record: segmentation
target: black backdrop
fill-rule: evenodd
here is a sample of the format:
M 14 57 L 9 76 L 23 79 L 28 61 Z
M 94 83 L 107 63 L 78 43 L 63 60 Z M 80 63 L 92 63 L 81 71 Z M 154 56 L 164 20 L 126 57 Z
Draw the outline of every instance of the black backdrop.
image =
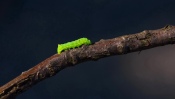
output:
M 48 57 L 56 53 L 57 44 L 77 39 L 81 37 L 86 37 L 95 42 L 101 39 L 108 39 L 127 34 L 136 33 L 146 29 L 157 29 L 169 24 L 175 24 L 175 1 L 173 0 L 109 0 L 38 0 L 1 0 L 0 3 L 0 72 L 0 84 L 1 86 L 20 74 L 23 71 L 27 70 Z M 73 67 L 65 69 L 60 72 L 55 76 L 45 80 L 39 83 L 20 95 L 19 95 L 17 99 L 174 99 L 175 85 L 175 81 L 174 79 L 175 73 L 172 73 L 175 71 L 173 58 L 175 58 L 173 52 L 175 48 L 172 45 L 159 48 L 151 49 L 147 51 L 142 51 L 141 54 L 135 53 L 119 56 L 108 57 L 95 62 L 90 62 L 82 63 Z

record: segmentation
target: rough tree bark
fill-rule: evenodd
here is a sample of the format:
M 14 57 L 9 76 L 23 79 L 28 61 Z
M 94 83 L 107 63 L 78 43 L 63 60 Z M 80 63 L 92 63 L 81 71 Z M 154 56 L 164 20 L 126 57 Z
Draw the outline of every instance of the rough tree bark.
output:
M 114 38 L 113 39 L 101 40 L 89 46 L 82 46 L 82 47 L 63 52 L 63 53 L 54 55 L 40 63 L 27 71 L 24 72 L 20 75 L 6 84 L 0 87 L 0 99 L 14 99 L 16 96 L 25 91 L 34 85 L 43 80 L 54 75 L 64 68 L 75 65 L 82 62 L 90 60 L 97 60 L 104 57 L 115 55 L 119 55 L 137 51 L 139 51 L 159 46 L 161 46 L 169 44 L 174 44 L 175 42 L 175 26 L 169 25 L 168 25 L 163 28 L 155 30 L 145 30 L 139 33 L 128 35 L 126 35 Z

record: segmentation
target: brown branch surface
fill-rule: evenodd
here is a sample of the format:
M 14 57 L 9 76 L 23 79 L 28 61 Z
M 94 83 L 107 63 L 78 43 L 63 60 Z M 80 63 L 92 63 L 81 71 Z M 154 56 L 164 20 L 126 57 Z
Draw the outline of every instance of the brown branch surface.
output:
M 82 47 L 63 52 L 63 53 L 54 55 L 40 63 L 27 71 L 24 72 L 20 75 L 6 84 L 0 87 L 0 99 L 13 99 L 18 95 L 31 87 L 41 81 L 45 79 L 54 75 L 61 70 L 67 67 L 72 66 L 79 63 L 90 60 L 97 60 L 101 58 L 113 55 L 119 55 L 142 50 L 165 45 L 170 44 L 174 44 L 175 42 L 175 26 L 169 25 L 168 25 L 163 28 L 155 30 L 145 30 L 139 33 L 128 35 L 126 35 L 114 38 L 113 39 L 101 40 L 89 46 L 82 46 Z

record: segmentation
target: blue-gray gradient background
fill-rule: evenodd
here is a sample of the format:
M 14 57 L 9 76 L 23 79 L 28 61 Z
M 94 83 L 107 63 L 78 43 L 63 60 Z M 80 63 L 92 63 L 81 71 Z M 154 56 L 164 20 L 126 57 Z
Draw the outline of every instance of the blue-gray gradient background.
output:
M 77 39 L 81 37 L 86 37 L 95 42 L 101 39 L 108 39 L 123 35 L 140 32 L 146 29 L 158 29 L 168 24 L 175 25 L 175 0 L 96 0 L 21 0 L 1 0 L 0 3 L 0 84 L 1 86 L 30 68 L 47 58 L 56 53 L 57 44 Z M 143 51 L 139 54 L 137 52 L 124 55 L 108 57 L 109 58 L 104 58 L 94 62 L 86 62 L 63 70 L 56 75 L 39 83 L 17 97 L 17 99 L 175 99 L 175 45 L 166 45 L 168 46 L 159 47 Z

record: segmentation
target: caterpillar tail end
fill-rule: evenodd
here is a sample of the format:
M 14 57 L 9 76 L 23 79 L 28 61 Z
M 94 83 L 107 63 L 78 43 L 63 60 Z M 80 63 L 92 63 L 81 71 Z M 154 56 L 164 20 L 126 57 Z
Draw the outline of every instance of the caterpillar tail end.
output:
M 58 43 L 57 52 L 59 55 L 62 51 L 62 46 L 59 44 Z

